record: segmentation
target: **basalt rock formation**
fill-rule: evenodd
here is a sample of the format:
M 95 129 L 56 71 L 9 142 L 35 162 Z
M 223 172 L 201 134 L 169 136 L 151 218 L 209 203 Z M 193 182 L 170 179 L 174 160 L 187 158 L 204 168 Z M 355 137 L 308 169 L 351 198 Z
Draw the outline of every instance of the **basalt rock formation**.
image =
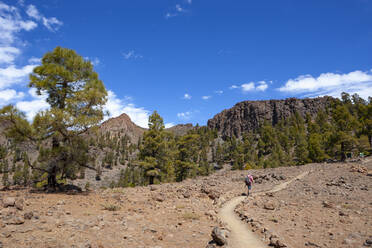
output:
M 305 117 L 307 113 L 314 117 L 319 110 L 324 110 L 331 105 L 331 103 L 336 99 L 326 96 L 325 97 L 321 97 L 309 99 L 310 98 L 304 99 L 290 98 L 283 100 L 246 101 L 238 103 L 233 107 L 225 110 L 218 114 L 208 121 L 208 127 L 212 129 L 216 129 L 220 135 L 229 137 L 233 136 L 240 137 L 243 133 L 255 130 L 266 121 L 270 122 L 274 126 L 280 119 L 285 119 L 297 112 L 303 117 Z

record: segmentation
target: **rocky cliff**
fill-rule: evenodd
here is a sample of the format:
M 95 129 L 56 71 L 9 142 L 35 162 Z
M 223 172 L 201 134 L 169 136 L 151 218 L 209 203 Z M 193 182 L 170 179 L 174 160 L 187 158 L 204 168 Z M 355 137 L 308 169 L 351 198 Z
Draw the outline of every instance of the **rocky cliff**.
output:
M 302 99 L 290 98 L 283 100 L 246 101 L 238 103 L 232 108 L 225 110 L 218 114 L 208 121 L 208 127 L 212 129 L 216 129 L 221 136 L 230 136 L 234 135 L 239 138 L 243 133 L 257 129 L 265 120 L 268 121 L 274 125 L 281 119 L 286 119 L 296 112 L 297 112 L 304 118 L 308 112 L 313 117 L 321 109 L 327 108 L 335 99 L 331 97 L 326 96 L 312 99 Z

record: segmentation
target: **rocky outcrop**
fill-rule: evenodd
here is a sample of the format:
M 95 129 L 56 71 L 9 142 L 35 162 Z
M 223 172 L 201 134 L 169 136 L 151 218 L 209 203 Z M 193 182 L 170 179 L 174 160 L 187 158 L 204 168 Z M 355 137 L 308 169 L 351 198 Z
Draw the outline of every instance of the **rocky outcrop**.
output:
M 182 136 L 188 133 L 188 131 L 193 130 L 195 127 L 190 123 L 186 124 L 179 124 L 172 127 L 165 129 L 170 132 L 171 132 L 176 136 Z
M 304 118 L 308 112 L 311 116 L 315 116 L 319 110 L 328 108 L 334 100 L 334 98 L 326 96 L 312 99 L 302 99 L 290 98 L 283 100 L 248 101 L 245 101 L 238 103 L 232 108 L 225 110 L 218 114 L 208 121 L 208 127 L 212 129 L 216 129 L 220 135 L 230 137 L 234 135 L 239 138 L 244 132 L 255 130 L 266 121 L 270 122 L 273 125 L 277 124 L 279 120 L 287 118 L 297 112 Z

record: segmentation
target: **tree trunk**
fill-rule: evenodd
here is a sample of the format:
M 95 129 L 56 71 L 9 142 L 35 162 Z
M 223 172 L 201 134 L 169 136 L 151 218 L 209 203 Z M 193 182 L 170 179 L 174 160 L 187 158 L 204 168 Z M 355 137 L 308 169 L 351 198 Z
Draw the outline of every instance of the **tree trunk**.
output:
M 346 159 L 345 149 L 345 145 L 344 142 L 341 142 L 341 161 L 345 161 Z
M 149 180 L 149 184 L 152 185 L 154 184 L 154 176 L 150 176 Z
M 48 172 L 48 186 L 47 184 L 48 190 L 56 191 L 57 184 L 57 180 L 56 178 L 57 174 L 56 172 L 56 168 L 57 167 L 53 166 L 52 170 Z

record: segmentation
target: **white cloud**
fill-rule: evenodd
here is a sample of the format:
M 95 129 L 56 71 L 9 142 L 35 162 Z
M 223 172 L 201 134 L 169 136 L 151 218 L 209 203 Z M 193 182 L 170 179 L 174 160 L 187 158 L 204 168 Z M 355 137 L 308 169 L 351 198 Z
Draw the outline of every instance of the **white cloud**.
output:
M 48 30 L 53 32 L 59 29 L 59 27 L 63 25 L 63 22 L 54 17 L 47 18 L 41 14 L 35 6 L 31 4 L 27 7 L 26 14 L 30 17 L 38 21 L 41 21 L 42 23 Z
M 36 58 L 30 58 L 29 65 L 25 65 L 20 67 L 15 64 L 16 59 L 22 52 L 21 48 L 16 45 L 22 43 L 19 39 L 19 33 L 22 31 L 29 31 L 37 27 L 37 23 L 33 21 L 25 19 L 20 13 L 19 9 L 17 7 L 8 5 L 0 1 L 0 64 L 3 64 L 0 68 L 0 89 L 2 89 L 13 86 L 13 85 L 26 82 L 28 74 L 31 73 L 36 64 L 41 62 L 34 59 Z M 34 5 L 30 5 L 26 10 L 27 15 L 33 19 L 38 20 L 42 18 L 42 16 Z M 57 21 L 53 19 L 52 23 L 57 23 Z
M 285 85 L 279 88 L 279 91 L 284 92 L 288 92 L 298 94 L 305 94 L 305 96 L 312 96 L 327 95 L 336 97 L 340 97 L 341 92 L 347 92 L 351 94 L 357 93 L 363 98 L 367 99 L 370 96 L 372 96 L 372 70 L 363 72 L 363 71 L 358 70 L 352 72 L 343 74 L 339 73 L 321 73 L 318 77 L 314 77 L 310 75 L 303 75 L 298 77 L 294 79 L 289 79 L 285 84 Z
M 131 59 L 142 59 L 143 57 L 142 55 L 138 54 L 133 50 L 130 50 L 130 51 L 122 53 L 122 54 L 126 60 Z
M 10 46 L 16 39 L 19 32 L 23 30 L 29 31 L 37 27 L 36 23 L 30 20 L 23 20 L 19 12 L 18 8 L 4 4 L 4 3 L 0 2 L 0 47 L 6 46 Z
M 249 82 L 251 83 L 246 83 L 241 85 L 242 91 L 245 92 L 251 91 L 255 89 L 255 86 L 253 82 Z
M 23 67 L 19 68 L 16 68 L 15 65 L 11 65 L 5 68 L 0 68 L 0 89 L 1 89 L 12 86 L 12 85 L 25 82 L 27 80 L 27 76 L 31 73 L 33 69 L 36 65 L 27 65 Z
M 32 121 L 35 116 L 39 111 L 48 109 L 49 105 L 46 101 L 46 95 L 37 95 L 36 90 L 35 88 L 31 88 L 28 92 L 28 93 L 32 98 L 31 100 L 27 101 L 21 101 L 16 103 L 17 108 L 25 113 L 28 120 Z
M 144 128 L 148 128 L 148 119 L 150 115 L 150 111 L 140 107 L 136 107 L 135 105 L 131 103 L 127 103 L 123 100 L 118 98 L 117 97 L 114 92 L 113 92 L 109 90 L 108 93 L 108 100 L 106 104 L 104 109 L 110 113 L 109 117 L 116 117 L 122 114 L 122 113 L 126 113 L 131 119 L 135 124 Z
M 185 10 L 186 9 L 182 8 L 180 4 L 176 4 L 176 8 L 175 6 L 177 12 L 184 12 Z
M 184 120 L 188 120 L 192 117 L 192 113 L 189 111 L 185 112 L 177 113 L 177 117 L 180 119 Z
M 50 31 L 54 32 L 59 29 L 59 27 L 63 25 L 63 22 L 59 21 L 58 19 L 54 17 L 48 18 L 43 17 L 42 20 L 44 26 Z
M 238 89 L 240 88 L 243 92 L 244 93 L 254 91 L 264 91 L 268 88 L 268 84 L 264 81 L 260 81 L 258 82 L 253 82 L 245 83 L 239 86 L 237 85 L 233 85 L 228 88 L 233 89 Z
M 179 3 L 172 7 L 170 11 L 165 14 L 165 18 L 167 19 L 183 15 L 187 12 L 188 12 L 187 8 L 185 8 L 185 4 L 190 5 L 192 4 L 192 0 L 183 0 L 186 1 L 182 4 Z
M 202 96 L 203 101 L 204 100 L 207 100 L 211 98 L 211 96 Z
M 93 66 L 97 66 L 102 62 L 98 59 L 100 58 L 94 57 L 84 57 L 85 60 L 89 60 Z
M 26 13 L 28 16 L 33 18 L 37 20 L 40 20 L 42 17 L 39 12 L 35 6 L 31 4 L 31 5 L 28 6 L 26 12 Z
M 169 12 L 165 14 L 165 18 L 167 19 L 178 16 L 178 14 L 174 13 L 169 13 Z
M 20 53 L 20 49 L 19 49 L 15 47 L 7 46 L 3 46 L 5 47 L 0 47 L 0 64 L 8 64 L 13 63 L 15 59 Z
M 183 99 L 188 100 L 189 100 L 193 97 L 187 93 L 185 93 L 183 97 Z
M 165 128 L 170 128 L 176 125 L 172 122 L 170 123 L 165 123 Z
M 23 98 L 26 95 L 22 92 L 17 92 L 16 90 L 12 89 L 8 89 L 4 90 L 1 90 L 0 93 L 0 102 L 1 104 L 5 104 L 12 100 L 15 100 Z
M 216 91 L 215 92 L 215 93 L 220 95 L 224 93 L 223 92 L 222 90 L 218 90 Z
M 261 91 L 265 91 L 268 87 L 267 83 L 264 81 L 261 81 L 257 82 L 258 86 L 256 88 L 256 90 Z
M 28 59 L 28 62 L 31 64 L 40 64 L 41 62 L 41 58 L 31 57 L 32 58 Z

